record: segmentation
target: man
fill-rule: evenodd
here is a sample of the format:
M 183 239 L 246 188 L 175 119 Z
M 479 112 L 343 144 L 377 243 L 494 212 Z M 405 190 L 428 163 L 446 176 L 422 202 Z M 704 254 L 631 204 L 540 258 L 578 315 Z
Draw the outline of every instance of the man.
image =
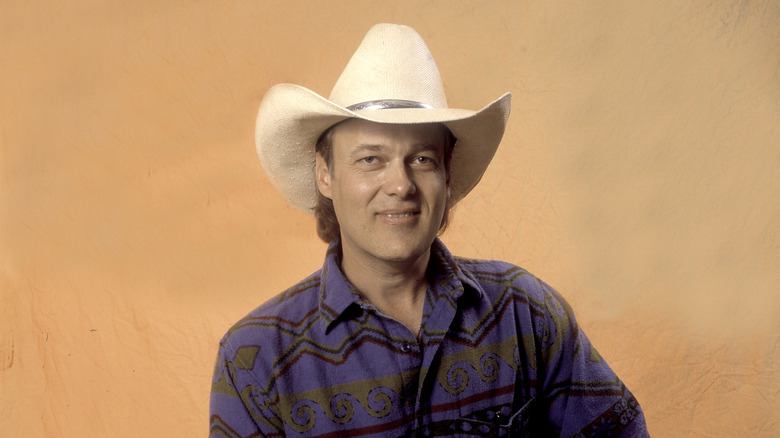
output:
M 449 209 L 477 184 L 499 145 L 509 113 L 510 99 L 508 93 L 477 112 L 448 108 L 437 67 L 422 39 L 409 27 L 384 24 L 371 28 L 327 99 L 301 87 L 282 83 L 269 90 L 261 104 L 256 127 L 257 152 L 270 179 L 292 205 L 316 216 L 320 238 L 330 243 L 323 268 L 249 314 L 230 329 L 221 342 L 211 390 L 211 437 L 258 436 L 375 436 L 647 436 L 644 416 L 635 398 L 596 352 L 580 329 L 567 303 L 557 292 L 519 267 L 501 262 L 454 258 L 436 236 L 447 223 Z

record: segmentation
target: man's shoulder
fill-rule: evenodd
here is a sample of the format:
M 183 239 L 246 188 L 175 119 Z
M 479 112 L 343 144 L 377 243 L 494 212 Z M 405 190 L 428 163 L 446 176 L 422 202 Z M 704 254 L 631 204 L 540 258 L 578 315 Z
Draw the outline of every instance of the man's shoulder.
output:
M 463 274 L 468 278 L 470 278 L 482 285 L 490 285 L 494 286 L 518 288 L 525 290 L 543 292 L 548 286 L 538 278 L 527 270 L 519 266 L 509 262 L 498 260 L 490 260 L 461 257 L 454 257 L 456 263 Z
M 222 342 L 240 343 L 244 340 L 250 339 L 254 342 L 260 336 L 272 336 L 282 331 L 287 331 L 292 327 L 307 326 L 306 321 L 317 316 L 319 305 L 319 293 L 321 281 L 320 271 L 317 271 L 294 285 L 258 306 L 230 327 L 224 337 Z
M 522 304 L 537 312 L 547 312 L 551 306 L 564 309 L 571 313 L 570 306 L 564 297 L 547 283 L 527 270 L 510 262 L 459 257 L 454 257 L 455 262 L 464 278 L 468 279 L 465 283 L 469 283 L 482 292 L 483 296 L 493 302 L 499 301 L 511 294 L 517 304 Z
M 453 256 L 454 259 L 459 267 L 463 270 L 471 272 L 482 273 L 492 275 L 512 275 L 517 272 L 523 272 L 530 275 L 526 270 L 512 263 L 504 261 L 498 260 L 479 259 L 460 256 Z

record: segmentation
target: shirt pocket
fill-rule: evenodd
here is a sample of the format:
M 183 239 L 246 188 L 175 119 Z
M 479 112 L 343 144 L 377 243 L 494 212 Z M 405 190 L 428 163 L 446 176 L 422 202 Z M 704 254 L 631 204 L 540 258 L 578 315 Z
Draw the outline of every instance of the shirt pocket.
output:
M 455 421 L 454 428 L 456 431 L 456 436 L 503 437 L 522 438 L 531 437 L 534 428 L 533 415 L 536 405 L 535 398 L 531 398 L 520 408 L 513 412 L 509 405 L 499 406 L 485 412 L 477 418 L 472 417 L 466 418 L 461 418 Z

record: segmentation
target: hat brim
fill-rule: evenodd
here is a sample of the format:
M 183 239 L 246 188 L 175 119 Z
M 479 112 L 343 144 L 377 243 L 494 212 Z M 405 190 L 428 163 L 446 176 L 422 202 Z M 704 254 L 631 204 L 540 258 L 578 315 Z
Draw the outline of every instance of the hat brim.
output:
M 441 123 L 448 127 L 457 140 L 452 156 L 450 171 L 451 200 L 453 205 L 467 195 L 481 179 L 503 136 L 511 105 L 511 96 L 509 92 L 477 111 L 448 108 L 421 109 L 416 108 L 351 111 L 326 99 L 307 88 L 292 84 L 279 84 L 268 90 L 261 103 L 256 123 L 255 139 L 258 155 L 269 180 L 292 206 L 308 214 L 312 214 L 317 198 L 314 169 L 315 165 L 315 144 L 320 135 L 332 125 L 352 117 L 378 123 L 405 124 Z

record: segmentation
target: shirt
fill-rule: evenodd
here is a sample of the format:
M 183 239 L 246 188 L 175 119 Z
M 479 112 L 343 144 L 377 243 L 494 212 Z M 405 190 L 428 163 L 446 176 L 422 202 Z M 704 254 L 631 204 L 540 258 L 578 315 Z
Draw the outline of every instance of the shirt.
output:
M 419 336 L 366 302 L 341 272 L 339 239 L 328 248 L 323 268 L 255 310 L 235 324 L 221 340 L 212 383 L 210 407 L 210 437 L 327 437 L 346 436 L 379 437 L 467 436 L 647 436 L 644 415 L 636 399 L 600 356 L 578 325 L 570 306 L 555 290 L 526 271 L 509 263 L 455 258 L 438 239 L 433 243 L 428 271 L 429 279 Z

